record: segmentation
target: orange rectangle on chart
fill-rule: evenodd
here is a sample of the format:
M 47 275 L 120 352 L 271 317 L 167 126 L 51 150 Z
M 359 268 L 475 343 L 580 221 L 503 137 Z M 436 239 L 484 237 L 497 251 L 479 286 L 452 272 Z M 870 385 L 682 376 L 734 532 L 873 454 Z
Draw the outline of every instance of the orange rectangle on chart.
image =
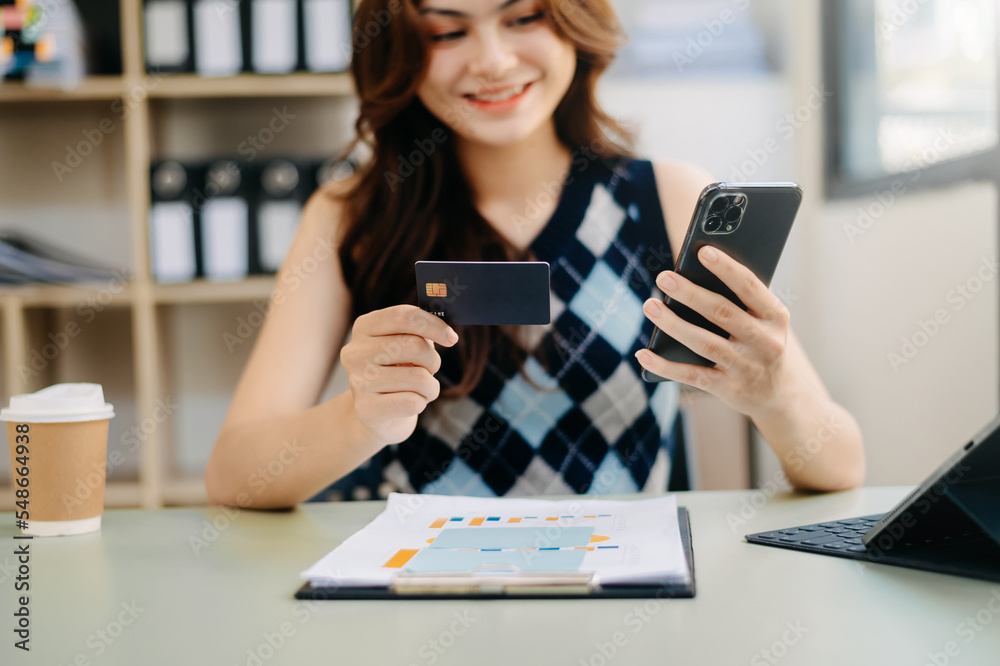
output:
M 430 528 L 441 528 L 447 523 L 448 519 L 446 518 L 439 518 L 430 525 Z
M 477 518 L 473 518 L 470 522 L 470 526 L 477 526 L 481 525 L 485 521 L 485 517 L 475 517 Z
M 426 283 L 426 295 L 433 298 L 440 298 L 447 297 L 447 287 L 446 283 Z
M 546 521 L 558 521 L 558 517 L 548 517 L 547 516 Z
M 383 565 L 383 568 L 402 568 L 413 556 L 419 552 L 419 549 L 401 549 Z
M 511 523 L 520 523 L 522 519 L 519 517 L 512 517 L 506 522 Z

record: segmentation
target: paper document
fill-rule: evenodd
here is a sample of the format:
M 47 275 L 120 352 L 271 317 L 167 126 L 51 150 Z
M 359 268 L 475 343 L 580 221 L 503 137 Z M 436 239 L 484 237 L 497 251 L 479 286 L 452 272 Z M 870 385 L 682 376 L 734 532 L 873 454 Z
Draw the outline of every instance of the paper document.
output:
M 504 569 L 510 571 L 595 572 L 598 584 L 650 584 L 688 581 L 690 577 L 678 524 L 675 496 L 629 501 L 585 499 L 550 500 L 421 495 L 392 493 L 382 514 L 300 575 L 317 586 L 357 587 L 388 586 L 399 572 L 443 573 Z

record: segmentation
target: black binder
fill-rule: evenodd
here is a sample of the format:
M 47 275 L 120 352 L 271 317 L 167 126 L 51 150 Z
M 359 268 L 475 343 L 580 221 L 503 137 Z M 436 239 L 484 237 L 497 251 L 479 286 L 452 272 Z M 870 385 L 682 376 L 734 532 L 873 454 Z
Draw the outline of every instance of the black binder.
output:
M 191 0 L 147 0 L 144 4 L 144 55 L 146 62 L 146 70 L 150 72 L 183 73 L 194 71 L 193 24 L 193 6 Z
M 255 274 L 274 274 L 282 265 L 296 233 L 304 204 L 314 189 L 311 182 L 311 171 L 306 164 L 294 159 L 278 158 L 260 164 L 257 168 L 248 170 L 254 181 L 250 194 L 252 203 L 249 244 L 250 256 L 250 273 Z
M 203 76 L 232 76 L 248 69 L 246 54 L 248 49 L 246 36 L 248 31 L 247 17 L 248 9 L 244 0 L 228 0 L 222 3 L 215 0 L 192 0 L 192 34 L 195 72 Z
M 335 157 L 331 157 L 314 164 L 312 170 L 312 181 L 311 186 L 313 190 L 318 189 L 324 185 L 328 180 L 344 180 L 351 177 L 359 168 L 357 163 L 353 158 L 349 157 L 342 159 Z
M 246 12 L 244 50 L 246 69 L 259 74 L 287 74 L 301 68 L 301 51 L 299 44 L 301 30 L 300 2 L 296 0 L 249 0 L 246 4 Z
M 249 271 L 250 185 L 245 174 L 245 166 L 235 159 L 222 158 L 211 163 L 204 169 L 204 192 L 206 197 L 199 210 L 201 262 L 202 274 L 207 280 L 232 281 L 245 278 Z
M 351 0 L 299 0 L 300 14 L 300 59 L 303 69 L 313 72 L 342 72 L 348 70 L 352 55 L 352 33 L 353 9 Z
M 685 582 L 668 581 L 661 584 L 623 585 L 595 585 L 590 575 L 585 573 L 566 576 L 564 581 L 554 582 L 559 576 L 548 576 L 543 573 L 530 576 L 519 574 L 498 582 L 496 576 L 483 576 L 475 574 L 454 576 L 453 580 L 462 582 L 462 590 L 450 585 L 437 587 L 433 582 L 422 582 L 422 578 L 412 577 L 406 579 L 406 585 L 398 584 L 394 587 L 317 587 L 308 582 L 302 585 L 295 594 L 295 599 L 332 600 L 412 599 L 417 600 L 444 599 L 544 599 L 615 598 L 693 598 L 695 594 L 695 569 L 689 516 L 686 508 L 678 506 L 678 524 L 690 578 Z M 442 576 L 431 576 L 438 580 Z
M 863 517 L 748 535 L 745 539 L 753 543 L 818 553 L 877 563 L 1000 582 L 1000 415 L 996 415 L 973 439 L 958 450 L 912 492 L 888 512 L 880 516 Z M 795 530 L 820 528 L 834 533 L 835 528 L 868 523 L 872 525 L 862 536 L 858 545 L 839 548 L 828 538 L 809 537 L 805 543 L 798 540 Z
M 193 279 L 200 274 L 201 235 L 198 209 L 201 204 L 196 198 L 201 172 L 198 167 L 170 160 L 152 162 L 150 169 L 151 203 L 149 215 L 149 236 L 151 265 L 154 281 L 164 283 L 185 282 Z

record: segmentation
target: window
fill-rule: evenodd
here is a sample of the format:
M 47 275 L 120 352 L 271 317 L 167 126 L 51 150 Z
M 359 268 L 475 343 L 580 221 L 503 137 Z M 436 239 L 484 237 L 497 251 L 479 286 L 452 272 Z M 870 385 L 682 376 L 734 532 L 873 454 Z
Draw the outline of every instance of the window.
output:
M 919 185 L 940 185 L 968 178 L 1000 178 L 998 86 L 997 0 L 827 0 L 825 8 L 825 67 L 828 84 L 835 96 L 828 115 L 827 186 L 829 196 L 854 195 L 881 189 L 904 173 L 919 177 Z

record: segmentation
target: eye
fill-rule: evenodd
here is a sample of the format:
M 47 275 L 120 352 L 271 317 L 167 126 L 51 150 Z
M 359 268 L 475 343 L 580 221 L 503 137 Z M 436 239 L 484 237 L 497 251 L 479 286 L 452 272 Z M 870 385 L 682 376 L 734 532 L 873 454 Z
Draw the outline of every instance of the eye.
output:
M 537 13 L 519 18 L 514 20 L 513 23 L 516 25 L 521 26 L 536 22 L 544 17 L 544 14 L 541 12 L 537 12 Z
M 437 43 L 454 40 L 464 35 L 466 33 L 460 31 L 445 33 L 437 35 L 433 35 L 430 37 L 431 41 Z

